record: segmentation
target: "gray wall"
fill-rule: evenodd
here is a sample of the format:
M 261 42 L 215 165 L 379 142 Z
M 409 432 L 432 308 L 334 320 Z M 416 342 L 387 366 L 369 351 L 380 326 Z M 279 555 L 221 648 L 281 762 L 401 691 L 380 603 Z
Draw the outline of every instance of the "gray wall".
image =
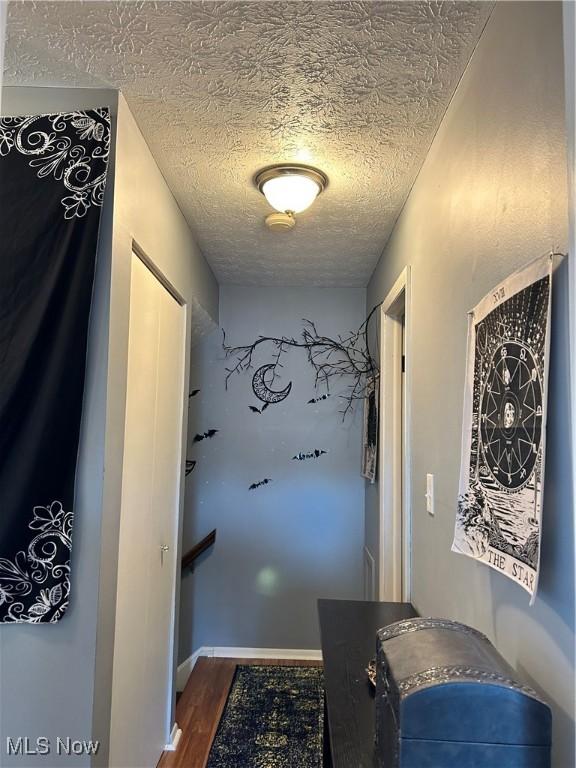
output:
M 7 3 L 0 3 L 0 114 L 2 114 L 1 110 L 2 106 L 2 88 L 4 65 L 5 36 L 7 9 Z
M 57 758 L 7 757 L 6 752 L 6 737 L 28 736 L 31 740 L 43 735 L 55 741 L 58 736 L 91 739 L 98 593 L 99 550 L 104 444 L 104 415 L 106 395 L 107 316 L 115 155 L 113 151 L 110 164 L 105 202 L 102 214 L 93 303 L 91 312 L 86 381 L 76 489 L 74 536 L 71 577 L 72 581 L 70 608 L 62 621 L 55 625 L 0 625 L 0 765 L 24 768 L 41 764 L 82 766 L 89 762 L 78 758 Z M 83 90 L 68 91 L 54 89 L 5 87 L 3 91 L 3 114 L 31 114 L 110 105 L 114 118 L 114 134 L 118 95 L 115 91 Z
M 569 412 L 569 360 L 567 263 L 558 268 L 554 283 L 547 458 L 541 580 L 536 604 L 530 609 L 525 591 L 485 566 L 450 552 L 454 523 L 458 485 L 468 310 L 510 272 L 551 249 L 567 249 L 566 151 L 561 3 L 498 3 L 452 101 L 368 288 L 368 307 L 385 297 L 404 265 L 412 264 L 413 389 L 411 393 L 412 415 L 413 599 L 421 614 L 454 617 L 485 631 L 504 655 L 552 703 L 554 718 L 554 766 L 564 768 L 574 766 L 574 537 L 571 448 L 566 419 Z M 369 489 L 366 508 L 366 544 L 377 553 L 378 496 Z M 436 516 L 428 517 L 424 504 L 426 472 L 435 473 Z
M 224 384 L 226 362 L 221 349 L 222 336 L 218 331 L 200 343 L 189 386 L 202 390 L 191 402 L 188 455 L 199 462 L 187 482 L 184 550 L 216 527 L 218 536 L 214 548 L 182 582 L 180 662 L 202 646 L 232 646 L 313 649 L 319 648 L 316 608 L 317 597 L 361 598 L 364 488 L 360 473 L 361 407 L 354 418 L 343 424 L 337 411 L 341 406 L 336 396 L 312 406 L 306 402 L 314 396 L 314 375 L 303 351 L 291 351 L 276 390 L 293 381 L 290 397 L 260 414 L 251 413 L 248 406 L 259 404 L 251 389 L 251 372 L 232 379 L 226 392 Z M 303 317 L 316 321 L 320 332 L 333 335 L 356 329 L 364 321 L 364 290 L 356 289 L 267 288 L 222 286 L 220 293 L 220 321 L 230 344 L 249 343 L 260 335 L 299 335 Z M 292 461 L 296 452 L 327 448 L 328 454 L 308 461 Z M 191 437 L 212 427 L 221 430 L 214 438 L 193 446 Z M 254 361 L 255 367 L 271 361 L 271 349 L 260 351 Z M 272 477 L 273 483 L 250 492 L 250 483 Z
M 567 126 L 569 221 L 569 243 L 568 250 L 571 255 L 569 262 L 569 274 L 570 278 L 569 299 L 571 314 L 571 341 L 570 345 L 571 363 L 571 396 L 572 455 L 576 458 L 576 260 L 574 256 L 576 252 L 576 191 L 575 187 L 576 173 L 576 4 L 568 0 L 564 0 L 563 9 L 565 76 L 566 108 Z M 573 498 L 576 502 L 576 471 L 573 471 Z M 576 557 L 573 563 L 576 581 Z M 576 540 L 576 528 L 574 532 Z
M 4 755 L 6 736 L 96 738 L 102 745 L 94 765 L 107 766 L 115 611 L 119 514 L 122 470 L 130 287 L 129 283 L 131 254 L 134 241 L 187 301 L 187 338 L 189 345 L 214 326 L 218 313 L 218 287 L 122 96 L 113 91 L 43 88 L 4 88 L 3 111 L 8 114 L 32 114 L 112 104 L 114 117 L 114 149 L 100 234 L 96 279 L 92 307 L 82 431 L 76 490 L 71 607 L 62 621 L 54 626 L 0 626 L 0 758 L 6 766 L 79 766 L 89 763 L 76 757 L 8 758 Z

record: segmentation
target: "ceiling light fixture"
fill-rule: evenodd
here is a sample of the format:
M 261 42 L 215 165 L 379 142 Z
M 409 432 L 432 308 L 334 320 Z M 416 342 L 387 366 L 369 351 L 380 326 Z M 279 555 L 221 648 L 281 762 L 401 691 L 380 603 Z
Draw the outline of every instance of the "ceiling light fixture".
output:
M 265 220 L 270 229 L 278 231 L 284 231 L 292 229 L 295 225 L 294 215 L 303 211 L 309 207 L 328 184 L 328 178 L 323 172 L 310 166 L 299 164 L 279 164 L 265 167 L 257 173 L 254 179 L 255 185 L 266 198 L 268 202 L 278 212 L 269 215 Z

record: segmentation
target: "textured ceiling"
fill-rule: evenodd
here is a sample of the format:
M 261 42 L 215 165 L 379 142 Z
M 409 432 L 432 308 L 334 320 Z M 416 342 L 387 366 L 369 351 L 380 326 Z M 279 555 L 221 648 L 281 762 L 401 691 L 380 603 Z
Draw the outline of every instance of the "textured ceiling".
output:
M 5 83 L 119 87 L 124 92 L 156 159 L 220 282 L 293 285 L 364 285 L 368 280 L 493 5 L 481 2 L 270 2 L 10 2 L 9 9 Z M 310 162 L 328 173 L 329 187 L 309 210 L 298 217 L 296 230 L 276 235 L 266 230 L 262 219 L 271 210 L 252 184 L 252 177 L 261 166 L 280 161 Z

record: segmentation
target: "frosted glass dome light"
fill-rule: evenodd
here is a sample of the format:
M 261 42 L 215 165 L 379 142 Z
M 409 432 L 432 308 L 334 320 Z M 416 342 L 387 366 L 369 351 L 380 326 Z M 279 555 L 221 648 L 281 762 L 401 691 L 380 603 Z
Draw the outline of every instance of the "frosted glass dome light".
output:
M 300 213 L 310 206 L 327 185 L 328 179 L 322 172 L 309 166 L 292 164 L 294 165 L 277 165 L 268 167 L 260 171 L 255 178 L 255 184 L 273 208 L 282 213 Z
M 262 191 L 268 202 L 273 208 L 280 212 L 300 213 L 309 207 L 320 192 L 320 188 L 317 182 L 305 176 L 297 175 L 283 175 L 266 181 L 262 187 Z

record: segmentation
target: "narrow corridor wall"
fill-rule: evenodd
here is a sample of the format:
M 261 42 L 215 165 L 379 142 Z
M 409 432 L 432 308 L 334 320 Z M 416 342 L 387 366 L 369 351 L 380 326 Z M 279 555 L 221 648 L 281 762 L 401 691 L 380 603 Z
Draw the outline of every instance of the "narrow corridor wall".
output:
M 5 35 L 6 27 L 7 5 L 8 3 L 0 2 L 0 113 L 1 115 L 3 74 L 4 66 Z
M 97 624 L 99 553 L 105 432 L 104 419 L 108 332 L 107 316 L 109 297 L 109 258 L 112 236 L 114 182 L 116 163 L 115 142 L 119 95 L 113 90 L 4 87 L 2 107 L 4 115 L 28 115 L 109 106 L 111 110 L 113 146 L 110 155 L 106 192 L 101 219 L 88 345 L 86 376 L 75 491 L 74 545 L 72 554 L 70 606 L 65 617 L 52 627 L 24 624 L 0 626 L 0 767 L 16 766 L 29 768 L 49 762 L 50 768 L 66 765 L 81 768 L 90 764 L 89 756 L 38 755 L 23 757 L 7 754 L 7 738 L 28 737 L 34 746 L 37 737 L 48 737 L 54 745 L 58 736 L 86 740 L 93 738 L 92 721 Z
M 574 471 L 567 417 L 570 412 L 567 260 L 563 262 L 554 279 L 546 477 L 540 588 L 534 607 L 521 588 L 485 566 L 451 552 L 458 487 L 468 312 L 491 288 L 516 269 L 551 249 L 566 251 L 568 238 L 567 179 L 561 3 L 549 2 L 497 2 L 491 18 L 455 94 L 369 286 L 367 304 L 371 306 L 384 298 L 406 263 L 412 266 L 412 427 L 413 600 L 420 613 L 459 619 L 484 631 L 521 675 L 543 693 L 554 709 L 554 768 L 571 768 L 574 764 L 574 531 L 572 481 Z M 377 553 L 378 521 L 377 488 L 367 488 L 366 544 Z M 435 474 L 435 517 L 426 514 L 424 494 L 426 473 Z
M 57 767 L 107 766 L 116 594 L 116 579 L 125 411 L 131 255 L 134 242 L 150 257 L 171 283 L 178 287 L 187 305 L 187 341 L 198 338 L 218 321 L 218 286 L 122 95 L 114 90 L 5 86 L 2 107 L 4 115 L 40 114 L 110 105 L 113 122 L 113 144 L 101 222 L 91 316 L 82 422 L 76 482 L 71 601 L 66 616 L 56 626 L 10 625 L 0 626 L 0 767 L 24 766 L 20 756 L 6 754 L 6 737 L 28 737 L 34 745 L 36 737 L 48 737 L 54 745 L 58 737 L 101 742 L 96 756 L 58 754 L 26 756 L 26 768 L 39 765 Z
M 292 381 L 289 397 L 257 414 L 249 406 L 262 407 L 251 388 L 252 372 L 232 378 L 226 392 L 221 332 L 216 332 L 196 346 L 189 386 L 200 391 L 191 401 L 188 457 L 198 462 L 188 479 L 183 545 L 184 551 L 216 527 L 216 544 L 198 563 L 193 574 L 183 576 L 181 598 L 180 662 L 202 646 L 227 646 L 319 649 L 316 603 L 318 597 L 361 598 L 364 487 L 360 472 L 362 408 L 342 424 L 337 393 L 348 383 L 344 380 L 334 388 L 332 397 L 311 405 L 307 401 L 315 396 L 314 373 L 303 350 L 291 350 L 286 357 L 281 380 L 273 385 L 278 391 Z M 220 324 L 226 331 L 229 345 L 250 343 L 260 335 L 300 335 L 303 317 L 317 322 L 319 332 L 333 336 L 359 328 L 366 314 L 363 289 L 272 288 L 220 286 Z M 255 368 L 272 360 L 272 348 L 260 349 L 254 361 Z M 193 444 L 194 434 L 219 429 L 215 437 Z M 299 462 L 292 456 L 324 449 L 328 453 Z M 250 491 L 250 485 L 268 478 L 273 481 Z

